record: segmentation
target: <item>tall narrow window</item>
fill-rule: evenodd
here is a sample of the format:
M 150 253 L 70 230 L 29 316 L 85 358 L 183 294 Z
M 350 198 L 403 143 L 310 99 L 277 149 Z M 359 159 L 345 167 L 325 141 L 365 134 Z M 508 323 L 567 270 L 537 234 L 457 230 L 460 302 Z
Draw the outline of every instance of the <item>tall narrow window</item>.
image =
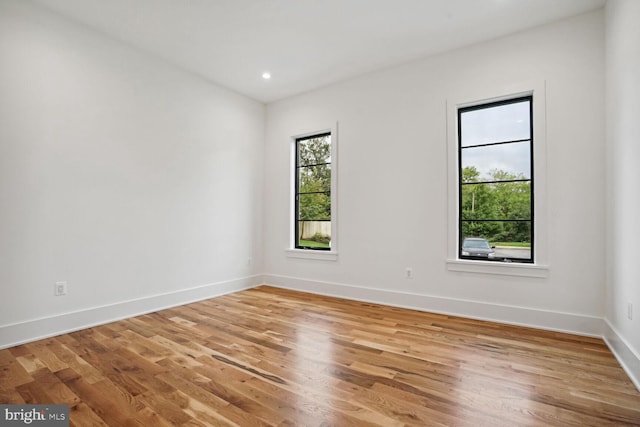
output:
M 459 257 L 463 259 L 474 259 L 510 262 L 533 262 L 534 231 L 533 226 L 533 149 L 532 96 L 518 98 L 467 107 L 458 109 L 459 209 Z
M 295 247 L 299 249 L 322 250 L 331 250 L 331 132 L 314 135 L 295 139 Z

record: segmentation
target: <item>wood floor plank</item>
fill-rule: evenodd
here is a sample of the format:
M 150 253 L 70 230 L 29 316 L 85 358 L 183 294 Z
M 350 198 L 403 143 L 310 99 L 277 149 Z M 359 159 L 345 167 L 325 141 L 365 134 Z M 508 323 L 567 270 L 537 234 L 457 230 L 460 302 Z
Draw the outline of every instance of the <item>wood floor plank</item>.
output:
M 640 395 L 601 339 L 526 328 L 372 304 L 262 286 L 252 289 L 35 342 L 0 351 L 0 403 L 63 403 L 69 405 L 72 426 L 310 426 L 572 426 L 640 426 Z
M 47 368 L 39 370 L 33 374 L 34 382 L 45 389 L 48 397 L 51 403 L 66 404 L 71 407 L 80 403 L 81 399 L 76 395 L 53 373 Z
M 0 351 L 0 387 L 5 389 L 5 393 L 9 394 L 9 391 L 20 385 L 33 381 L 32 377 L 22 365 L 18 361 L 10 349 Z
M 26 347 L 31 350 L 31 354 L 35 357 L 52 372 L 67 368 L 69 366 L 59 359 L 56 354 L 51 348 L 53 341 L 50 339 L 27 344 Z
M 70 426 L 78 427 L 93 426 L 98 427 L 105 426 L 109 425 L 103 420 L 84 402 L 80 402 L 80 403 L 70 407 Z
M 21 396 L 27 404 L 36 404 L 39 402 L 54 402 L 53 398 L 47 393 L 46 384 L 40 384 L 35 381 L 23 384 L 17 387 L 16 390 Z
M 104 390 L 108 388 L 109 379 L 104 379 L 93 384 L 88 383 L 84 379 L 71 369 L 66 369 L 57 372 L 55 375 L 85 403 L 90 407 L 92 411 L 108 425 L 113 426 L 142 426 L 143 424 L 136 419 L 136 410 L 130 404 L 125 404 L 110 393 L 105 393 Z M 70 410 L 70 417 L 72 421 L 74 413 Z

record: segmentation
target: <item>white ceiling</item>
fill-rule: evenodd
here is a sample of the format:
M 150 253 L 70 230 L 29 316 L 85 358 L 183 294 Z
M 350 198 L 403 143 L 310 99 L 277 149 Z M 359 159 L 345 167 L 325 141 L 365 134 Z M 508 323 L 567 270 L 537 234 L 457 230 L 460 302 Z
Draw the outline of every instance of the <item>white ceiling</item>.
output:
M 40 4 L 80 21 L 97 30 L 150 52 L 216 83 L 263 102 L 270 102 L 369 72 L 493 38 L 602 7 L 607 0 L 34 0 Z M 268 81 L 260 77 L 266 69 L 273 75 Z

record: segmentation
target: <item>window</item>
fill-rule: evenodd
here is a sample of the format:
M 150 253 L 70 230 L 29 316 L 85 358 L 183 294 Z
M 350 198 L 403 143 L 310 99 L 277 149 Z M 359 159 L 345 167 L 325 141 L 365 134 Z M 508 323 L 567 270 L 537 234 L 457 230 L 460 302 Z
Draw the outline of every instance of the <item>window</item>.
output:
M 295 173 L 294 214 L 294 248 L 301 249 L 327 251 L 332 249 L 332 144 L 330 131 L 324 133 L 301 137 L 295 139 Z
M 459 108 L 458 109 L 458 258 L 465 259 L 510 262 L 534 263 L 534 203 L 533 112 L 533 100 L 532 95 Z

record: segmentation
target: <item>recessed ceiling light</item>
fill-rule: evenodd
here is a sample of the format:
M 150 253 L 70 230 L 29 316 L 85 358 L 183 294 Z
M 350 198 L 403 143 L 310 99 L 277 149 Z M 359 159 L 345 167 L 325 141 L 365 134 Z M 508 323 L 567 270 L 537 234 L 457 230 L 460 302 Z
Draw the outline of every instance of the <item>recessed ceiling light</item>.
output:
M 271 74 L 269 72 L 265 72 L 262 74 L 262 78 L 266 80 L 267 80 L 271 78 Z

